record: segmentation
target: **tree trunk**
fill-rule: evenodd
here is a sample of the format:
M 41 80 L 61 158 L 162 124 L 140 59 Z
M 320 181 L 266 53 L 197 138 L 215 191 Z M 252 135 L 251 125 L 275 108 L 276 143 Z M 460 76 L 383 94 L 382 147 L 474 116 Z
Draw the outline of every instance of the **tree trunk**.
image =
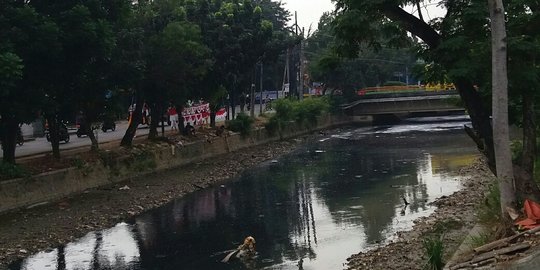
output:
M 97 151 L 99 148 L 99 143 L 96 137 L 92 128 L 92 124 L 90 123 L 94 122 L 88 117 L 87 118 L 88 112 L 85 112 L 82 121 L 80 128 L 86 133 L 91 142 L 91 151 Z
M 179 107 L 178 116 L 178 132 L 179 134 L 183 134 L 184 133 L 185 125 L 185 120 L 183 114 L 182 114 L 184 107 Z
M 500 192 L 501 210 L 503 220 L 509 220 L 506 208 L 514 208 L 516 201 L 513 178 L 513 172 L 509 139 L 508 108 L 508 92 L 506 32 L 505 26 L 504 9 L 502 0 L 488 0 L 491 22 L 492 44 L 492 103 L 493 123 L 494 145 L 494 149 L 496 161 L 496 169 Z
M 88 136 L 91 141 L 91 151 L 97 151 L 99 148 L 99 143 L 94 133 L 94 130 L 92 129 L 92 125 L 89 123 L 88 122 L 85 133 L 86 132 Z
M 155 104 L 149 109 L 151 109 L 150 114 L 150 121 L 148 139 L 152 140 L 157 138 L 158 136 L 157 128 L 159 121 L 161 112 L 158 110 L 158 106 L 156 106 Z
M 484 106 L 480 96 L 474 88 L 471 82 L 463 79 L 459 80 L 453 80 L 453 81 L 470 116 L 476 134 L 468 133 L 474 136 L 473 139 L 477 143 L 479 148 L 484 154 L 488 160 L 488 164 L 492 172 L 496 175 L 495 156 L 495 152 L 493 146 L 493 136 L 491 122 L 488 112 Z M 390 19 L 398 23 L 406 30 L 410 32 L 414 35 L 420 38 L 429 46 L 431 50 L 436 50 L 441 43 L 441 35 L 430 25 L 404 10 L 398 6 L 387 6 L 382 12 Z
M 136 132 L 137 128 L 141 121 L 142 117 L 142 98 L 138 96 L 137 95 L 136 101 L 136 105 L 133 111 L 131 116 L 131 120 L 127 130 L 126 131 L 125 135 L 123 137 L 120 145 L 126 147 L 130 147 L 132 146 L 132 142 Z
M 52 147 L 53 157 L 56 159 L 60 159 L 59 138 L 59 124 L 57 119 L 55 115 L 47 115 L 47 119 L 49 132 L 51 147 Z
M 489 168 L 496 175 L 495 153 L 493 143 L 493 133 L 490 116 L 484 105 L 478 92 L 474 89 L 473 84 L 468 81 L 462 80 L 455 80 L 454 83 L 469 115 L 475 132 L 471 132 L 468 130 L 467 134 L 472 138 L 481 152 L 486 156 Z
M 15 119 L 10 117 L 6 119 L 2 119 L 0 129 L 1 133 L 0 135 L 0 139 L 2 143 L 3 153 L 3 163 L 15 164 L 15 157 L 16 139 L 18 128 L 18 124 Z
M 527 98 L 524 94 L 522 99 L 523 107 L 523 145 L 522 156 L 520 166 L 516 165 L 514 167 L 514 176 L 516 184 L 516 188 L 517 198 L 521 200 L 525 199 L 529 199 L 540 202 L 540 190 L 534 180 L 534 168 L 536 153 L 536 128 L 535 119 L 534 100 L 531 98 Z
M 210 127 L 215 128 L 216 126 L 216 114 L 215 110 L 211 110 L 210 115 Z

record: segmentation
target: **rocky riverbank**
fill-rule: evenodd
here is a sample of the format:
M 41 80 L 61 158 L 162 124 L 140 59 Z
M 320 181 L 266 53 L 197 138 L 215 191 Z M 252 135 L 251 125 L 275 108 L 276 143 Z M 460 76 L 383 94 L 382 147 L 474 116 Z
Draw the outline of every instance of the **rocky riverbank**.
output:
M 0 269 L 6 269 L 8 264 L 38 251 L 70 242 L 92 231 L 107 228 L 149 209 L 156 208 L 186 194 L 228 179 L 249 168 L 267 160 L 275 159 L 294 150 L 296 145 L 300 144 L 309 137 L 305 136 L 294 139 L 270 143 L 265 145 L 253 147 L 230 153 L 176 169 L 156 173 L 114 185 L 88 190 L 81 194 L 52 203 L 5 214 L 0 217 Z
M 459 171 L 461 175 L 470 177 L 465 178 L 462 184 L 464 188 L 449 196 L 443 196 L 433 203 L 438 207 L 432 215 L 418 219 L 411 231 L 396 233 L 396 239 L 387 245 L 351 256 L 348 260 L 348 269 L 352 270 L 361 269 L 424 269 L 428 259 L 423 246 L 424 241 L 430 237 L 436 237 L 441 234 L 444 247 L 444 262 L 448 261 L 476 223 L 477 205 L 483 201 L 490 183 L 494 183 L 495 179 L 493 175 L 481 161 Z

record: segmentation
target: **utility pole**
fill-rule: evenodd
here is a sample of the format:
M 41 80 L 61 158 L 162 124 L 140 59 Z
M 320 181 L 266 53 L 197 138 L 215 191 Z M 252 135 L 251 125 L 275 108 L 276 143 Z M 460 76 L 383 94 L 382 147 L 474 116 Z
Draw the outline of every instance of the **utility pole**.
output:
M 261 59 L 260 66 L 260 104 L 259 115 L 262 115 L 263 109 L 262 110 L 263 102 L 263 62 Z
M 290 80 L 289 65 L 290 49 L 288 46 L 286 53 L 286 61 L 284 71 L 282 87 L 282 93 L 284 98 L 285 96 L 285 91 L 287 88 L 287 92 L 289 92 L 290 86 Z M 278 98 L 279 98 L 279 94 L 275 97 Z
M 302 39 L 300 40 L 299 47 L 299 93 L 299 100 L 301 100 L 303 99 L 304 89 L 304 79 L 303 72 L 304 74 L 303 60 L 303 42 L 304 28 L 302 28 L 301 35 L 302 35 Z

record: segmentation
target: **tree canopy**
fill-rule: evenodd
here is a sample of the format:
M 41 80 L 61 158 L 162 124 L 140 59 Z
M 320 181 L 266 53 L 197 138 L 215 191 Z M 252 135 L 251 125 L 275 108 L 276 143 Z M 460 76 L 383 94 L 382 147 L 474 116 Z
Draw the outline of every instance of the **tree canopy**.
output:
M 277 64 L 294 37 L 287 27 L 289 14 L 280 3 L 269 0 L 142 0 L 36 1 L 0 0 L 0 138 L 4 145 L 4 161 L 14 163 L 14 140 L 18 123 L 31 122 L 40 114 L 46 117 L 53 135 L 60 121 L 72 121 L 80 110 L 89 122 L 98 121 L 100 116 L 117 107 L 124 113 L 133 100 L 141 107 L 143 102 L 152 108 L 152 116 L 159 119 L 170 101 L 180 106 L 188 99 L 202 98 L 212 102 L 214 109 L 223 104 L 228 94 L 233 102 L 238 94 L 252 83 L 255 66 L 264 61 L 270 66 Z M 124 144 L 129 146 L 135 131 L 131 127 L 126 134 Z M 52 143 L 55 156 L 59 157 L 58 139 L 53 136 Z M 156 126 L 152 124 L 150 136 L 156 136 Z M 90 136 L 96 148 L 97 140 Z

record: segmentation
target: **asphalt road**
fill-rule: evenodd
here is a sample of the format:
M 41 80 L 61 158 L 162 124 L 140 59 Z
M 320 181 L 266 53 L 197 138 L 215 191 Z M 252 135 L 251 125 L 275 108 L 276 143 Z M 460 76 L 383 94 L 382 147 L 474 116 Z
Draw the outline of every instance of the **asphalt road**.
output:
M 26 141 L 22 146 L 16 146 L 15 157 L 21 157 L 52 152 L 51 144 L 47 141 L 45 137 L 40 138 L 35 138 L 35 140 Z M 124 135 L 128 125 L 127 121 L 120 121 L 116 123 L 116 131 L 111 131 L 103 132 L 100 130 L 96 130 L 97 138 L 100 143 L 113 141 L 117 140 L 121 140 Z M 60 142 L 60 149 L 62 150 L 78 148 L 91 145 L 91 141 L 87 136 L 77 137 L 76 134 L 71 134 L 69 143 Z M 138 136 L 148 134 L 148 129 L 144 126 L 140 126 L 136 134 Z M 0 150 L 0 158 L 4 155 Z M 166 129 L 170 129 L 167 126 Z
M 44 136 L 43 138 L 35 138 L 35 140 L 26 141 L 22 146 L 16 146 L 15 155 L 17 158 L 42 154 L 51 153 L 52 151 L 51 145 Z M 116 124 L 116 131 L 111 131 L 103 132 L 99 129 L 97 132 L 97 137 L 99 144 L 114 141 L 120 141 L 124 135 L 128 125 L 128 121 L 118 121 Z M 90 139 L 86 136 L 79 138 L 74 134 L 71 134 L 69 143 L 60 142 L 60 149 L 63 150 L 79 148 L 92 145 Z M 140 136 L 147 135 L 149 130 L 148 130 L 147 126 L 139 126 L 135 136 Z M 259 116 L 259 105 L 255 104 L 255 115 Z M 170 126 L 165 126 L 166 131 L 170 130 Z M 237 106 L 236 113 L 240 112 L 239 106 Z M 0 151 L 0 158 L 3 157 L 2 151 Z M 158 128 L 158 132 L 161 132 L 161 128 Z

